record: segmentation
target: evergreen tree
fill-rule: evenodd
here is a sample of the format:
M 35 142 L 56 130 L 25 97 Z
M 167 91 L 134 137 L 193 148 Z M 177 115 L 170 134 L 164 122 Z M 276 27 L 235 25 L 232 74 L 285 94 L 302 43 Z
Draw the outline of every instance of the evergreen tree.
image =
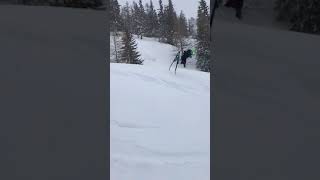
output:
M 177 47 L 178 45 L 180 50 L 182 53 L 187 45 L 188 45 L 185 39 L 188 35 L 187 28 L 187 24 L 186 19 L 183 12 L 181 10 L 179 17 L 177 17 L 178 21 L 176 24 L 177 27 L 175 35 L 176 43 Z
M 126 30 L 131 30 L 132 32 L 133 26 L 132 20 L 133 18 L 132 13 L 131 13 L 129 4 L 127 1 L 126 3 L 121 9 L 121 18 L 123 22 L 121 25 L 121 29 L 123 30 L 128 29 Z
M 148 13 L 149 7 L 150 9 L 149 3 L 145 3 L 145 7 L 144 5 L 145 9 L 144 7 L 145 13 L 146 16 Z
M 110 30 L 112 31 L 116 31 L 121 30 L 121 24 L 122 22 L 120 14 L 120 6 L 118 2 L 118 0 L 110 0 L 110 5 L 109 16 L 111 21 L 110 24 Z
M 159 25 L 158 32 L 157 32 L 159 37 L 159 41 L 162 42 L 164 41 L 165 37 L 165 21 L 164 10 L 162 2 L 162 0 L 159 0 L 159 5 L 158 20 Z
M 120 59 L 120 53 L 121 43 L 118 39 L 119 32 L 111 32 L 112 34 L 113 48 L 110 47 L 110 54 L 115 58 L 110 59 L 112 63 L 113 62 L 119 63 L 121 62 Z
M 138 33 L 141 39 L 142 39 L 143 35 L 145 34 L 147 29 L 146 28 L 145 23 L 146 25 L 146 15 L 144 7 L 142 3 L 142 0 L 139 0 L 139 12 L 138 10 L 139 14 L 138 12 L 139 17 L 135 20 L 140 24 L 139 33 Z
M 122 40 L 123 47 L 121 48 L 120 57 L 120 62 L 124 63 L 133 64 L 141 64 L 144 62 L 140 59 L 140 55 L 137 51 L 137 45 L 131 33 L 128 29 L 125 29 L 125 32 L 123 33 Z
M 143 25 L 140 19 L 140 13 L 141 15 L 140 9 L 138 5 L 135 1 L 133 1 L 132 10 L 132 32 L 137 35 L 141 34 L 143 26 Z
M 196 21 L 192 16 L 188 21 L 188 34 L 192 36 L 193 37 L 195 37 L 196 33 Z
M 144 11 L 144 7 L 142 3 L 142 0 L 139 0 L 139 7 L 142 15 L 143 13 L 144 15 L 145 9 Z
M 117 0 L 110 0 L 110 19 L 111 21 L 110 26 L 111 24 L 110 31 L 111 35 L 112 33 L 113 43 L 113 52 L 109 52 L 113 54 L 115 58 L 114 61 L 118 63 L 120 62 L 119 55 L 119 49 L 120 45 L 118 41 L 117 42 L 118 35 L 118 31 L 121 31 L 123 28 L 122 23 L 122 19 L 120 13 L 120 5 L 119 5 Z
M 197 37 L 196 35 L 197 43 L 197 66 L 201 71 L 210 72 L 210 51 L 209 53 L 210 47 L 210 41 L 209 37 L 210 33 L 210 27 L 209 18 L 208 7 L 205 0 L 200 0 L 198 9 L 197 28 Z
M 313 33 L 320 33 L 320 1 L 318 0 L 277 0 L 275 6 L 276 4 L 275 8 L 278 14 L 277 15 L 277 19 L 281 21 L 286 21 L 290 23 L 290 29 L 293 30 L 302 32 Z
M 177 16 L 173 6 L 172 0 L 169 0 L 168 2 L 168 6 L 165 7 L 164 12 L 164 19 L 165 25 L 164 23 L 165 33 L 166 43 L 173 45 L 175 45 L 176 41 L 175 36 L 176 38 L 177 20 Z
M 178 21 L 179 25 L 180 34 L 184 37 L 187 37 L 188 35 L 188 27 L 186 18 L 183 12 L 184 11 L 181 11 L 179 17 Z
M 157 31 L 159 27 L 157 14 L 155 9 L 154 8 L 152 1 L 153 0 L 150 0 L 150 6 L 148 3 L 146 7 L 147 11 L 146 18 L 146 34 L 147 36 L 156 37 L 157 35 Z

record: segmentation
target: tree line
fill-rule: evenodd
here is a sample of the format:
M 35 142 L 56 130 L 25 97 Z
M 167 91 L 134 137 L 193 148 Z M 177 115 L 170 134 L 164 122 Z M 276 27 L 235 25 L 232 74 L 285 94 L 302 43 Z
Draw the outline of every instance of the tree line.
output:
M 177 40 L 179 36 L 187 37 L 190 35 L 195 35 L 195 19 L 191 18 L 187 20 L 182 10 L 178 16 L 172 4 L 172 0 L 168 0 L 168 4 L 166 5 L 163 4 L 162 0 L 159 0 L 159 8 L 157 11 L 155 8 L 152 0 L 144 4 L 143 4 L 142 0 L 135 2 L 134 0 L 132 4 L 127 3 L 121 7 L 117 0 L 110 0 L 110 11 L 109 11 L 111 22 L 111 31 L 123 31 L 124 29 L 128 29 L 134 34 L 139 35 L 140 38 L 147 37 L 155 37 L 159 38 L 159 41 L 171 44 L 176 45 L 178 41 Z
M 204 0 L 200 0 L 199 2 L 197 19 L 192 17 L 187 19 L 183 11 L 178 14 L 174 8 L 172 0 L 168 0 L 168 4 L 163 4 L 163 0 L 158 0 L 159 5 L 159 9 L 155 9 L 154 5 L 152 0 L 144 4 L 143 4 L 142 0 L 129 4 L 128 1 L 125 5 L 120 6 L 117 0 L 110 0 L 110 7 L 109 16 L 111 21 L 110 24 L 110 31 L 113 35 L 115 40 L 118 32 L 122 32 L 122 46 L 116 54 L 116 62 L 132 62 L 136 64 L 142 64 L 143 61 L 139 59 L 139 55 L 136 49 L 136 44 L 133 38 L 133 34 L 141 39 L 144 37 L 154 37 L 158 39 L 158 41 L 176 46 L 182 53 L 187 45 L 186 39 L 192 37 L 196 39 L 197 43 L 196 47 L 197 51 L 197 66 L 200 70 L 208 72 L 210 71 L 210 55 L 209 51 L 210 47 L 209 37 L 210 33 L 209 18 L 209 10 L 208 6 Z M 114 40 L 115 46 L 117 45 Z

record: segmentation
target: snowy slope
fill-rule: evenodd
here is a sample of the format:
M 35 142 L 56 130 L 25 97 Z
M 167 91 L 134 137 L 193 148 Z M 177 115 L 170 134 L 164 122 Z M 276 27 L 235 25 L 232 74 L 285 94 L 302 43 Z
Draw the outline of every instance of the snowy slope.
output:
M 155 38 L 150 38 L 144 37 L 142 40 L 138 38 L 134 34 L 134 37 L 136 41 L 138 46 L 143 52 L 140 57 L 147 60 L 143 63 L 148 65 L 149 66 L 154 66 L 157 68 L 161 67 L 164 68 L 164 67 L 168 69 L 169 66 L 178 51 L 178 48 L 174 46 L 167 44 L 161 43 Z M 110 35 L 110 58 L 111 62 L 115 62 L 115 58 L 114 37 Z M 196 70 L 196 61 L 195 57 L 192 57 L 187 59 L 187 64 L 186 69 L 192 69 Z M 190 49 L 196 46 L 196 40 L 191 38 L 187 39 L 185 39 L 186 45 L 185 50 Z M 118 53 L 122 45 L 121 40 L 121 36 L 119 33 L 119 35 L 115 37 L 117 44 Z M 181 66 L 182 68 L 182 65 L 178 65 Z
M 147 180 L 151 179 L 156 180 L 171 180 L 181 179 L 185 180 L 200 179 L 209 179 L 210 175 L 209 171 L 210 157 L 209 149 L 210 143 L 210 84 L 209 74 L 192 69 L 185 69 L 179 67 L 176 75 L 168 70 L 169 65 L 175 55 L 175 48 L 169 45 L 160 43 L 151 38 L 146 38 L 142 40 L 137 39 L 138 48 L 144 60 L 144 65 L 111 64 L 110 74 L 111 100 L 111 180 L 121 180 L 132 179 Z

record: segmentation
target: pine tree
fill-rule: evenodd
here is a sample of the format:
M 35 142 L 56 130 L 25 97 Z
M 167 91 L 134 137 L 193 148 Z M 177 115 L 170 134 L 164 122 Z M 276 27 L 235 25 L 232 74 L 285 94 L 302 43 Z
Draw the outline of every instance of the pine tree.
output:
M 113 47 L 111 48 L 110 46 L 110 53 L 112 57 L 111 62 L 121 63 L 120 62 L 120 50 L 121 46 L 122 46 L 120 41 L 118 39 L 119 32 L 111 32 L 112 34 L 112 40 L 113 44 L 112 42 Z
M 187 37 L 188 35 L 188 30 L 187 21 L 185 16 L 183 12 L 184 11 L 181 11 L 179 16 L 179 20 L 178 18 L 180 32 L 183 37 Z
M 133 64 L 142 64 L 143 62 L 144 61 L 140 59 L 140 55 L 137 51 L 137 45 L 131 33 L 128 29 L 125 29 L 125 32 L 123 33 L 122 40 L 123 47 L 121 49 L 120 62 L 124 63 Z
M 145 9 L 144 7 L 145 13 L 146 16 L 148 13 L 149 7 L 150 9 L 149 3 L 145 3 L 145 7 L 144 5 Z
M 145 27 L 146 21 L 146 15 L 144 7 L 142 3 L 142 0 L 139 0 L 139 12 L 138 10 L 139 14 L 138 12 L 139 17 L 135 20 L 140 24 L 139 29 L 139 33 L 138 33 L 141 39 L 142 39 L 144 34 L 145 34 L 146 30 L 146 25 Z
M 122 22 L 120 14 L 120 6 L 118 2 L 118 0 L 110 0 L 110 7 L 109 16 L 111 21 L 110 24 L 110 30 L 112 31 L 116 31 L 121 30 L 121 24 Z
M 164 42 L 165 36 L 165 27 L 166 29 L 165 22 L 164 9 L 163 7 L 162 0 L 159 0 L 159 5 L 158 20 L 159 25 L 158 32 L 157 32 L 159 37 L 159 41 L 162 42 Z
M 177 44 L 175 45 L 179 46 L 180 51 L 183 52 L 186 46 L 188 45 L 185 39 L 188 35 L 187 28 L 187 24 L 186 19 L 184 15 L 183 11 L 181 11 L 179 17 L 177 17 L 178 21 L 176 25 L 177 29 L 176 30 L 175 36 L 176 42 Z
M 121 31 L 123 27 L 122 25 L 122 21 L 120 13 L 120 5 L 119 5 L 117 0 L 110 0 L 110 17 L 111 21 L 110 26 L 111 24 L 110 31 L 111 35 L 112 33 L 113 43 L 113 52 L 111 52 L 115 57 L 114 61 L 118 63 L 120 62 L 119 55 L 119 49 L 120 45 L 118 41 L 117 40 L 118 35 L 118 31 Z
M 210 54 L 209 50 L 210 48 L 210 42 L 209 38 L 210 32 L 209 18 L 208 7 L 206 4 L 205 0 L 200 0 L 199 6 L 198 9 L 197 28 L 197 55 L 197 66 L 201 71 L 210 72 Z
M 152 1 L 153 0 L 150 0 L 150 5 L 146 6 L 146 35 L 149 36 L 153 37 L 157 37 L 157 31 L 159 27 L 157 14 L 155 9 L 154 8 Z
M 126 2 L 126 3 L 121 9 L 121 18 L 123 22 L 121 25 L 121 29 L 124 30 L 126 29 L 131 30 L 133 29 L 133 25 L 132 20 L 134 17 L 133 18 L 132 14 L 130 10 L 130 7 L 128 2 Z
M 144 8 L 144 7 L 142 3 L 142 0 L 139 0 L 139 7 L 142 15 L 145 11 Z
M 177 16 L 173 6 L 172 0 L 169 0 L 168 2 L 168 6 L 165 7 L 164 12 L 164 20 L 165 24 L 164 25 L 165 29 L 165 33 L 166 43 L 173 45 L 177 44 L 176 43 L 176 39 L 175 37 L 177 25 Z
M 196 21 L 192 16 L 188 21 L 188 34 L 192 36 L 193 37 L 195 37 L 196 33 L 195 27 L 196 25 Z
M 132 8 L 131 7 L 132 17 L 132 32 L 137 35 L 140 34 L 141 28 L 142 30 L 142 26 L 143 24 L 139 21 L 140 15 L 140 9 L 138 5 L 135 1 L 133 1 Z

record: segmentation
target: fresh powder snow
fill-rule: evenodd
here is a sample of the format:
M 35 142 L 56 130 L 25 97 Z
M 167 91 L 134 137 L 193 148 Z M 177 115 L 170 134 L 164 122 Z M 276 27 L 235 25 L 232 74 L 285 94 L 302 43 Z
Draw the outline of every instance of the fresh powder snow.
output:
M 188 59 L 189 63 L 186 68 L 179 64 L 176 75 L 174 72 L 174 65 L 169 72 L 169 67 L 177 52 L 176 47 L 159 42 L 153 38 L 147 38 L 139 39 L 135 36 L 141 58 L 144 60 L 143 65 L 124 64 L 114 63 L 110 63 L 110 112 L 111 150 L 110 154 L 111 158 L 111 180 L 118 180 L 137 179 L 142 180 L 175 180 L 179 179 L 184 180 L 190 180 L 199 179 L 206 180 L 210 178 L 210 74 L 196 70 L 194 66 L 195 58 Z M 110 41 L 111 52 L 113 47 L 112 37 L 110 37 Z

